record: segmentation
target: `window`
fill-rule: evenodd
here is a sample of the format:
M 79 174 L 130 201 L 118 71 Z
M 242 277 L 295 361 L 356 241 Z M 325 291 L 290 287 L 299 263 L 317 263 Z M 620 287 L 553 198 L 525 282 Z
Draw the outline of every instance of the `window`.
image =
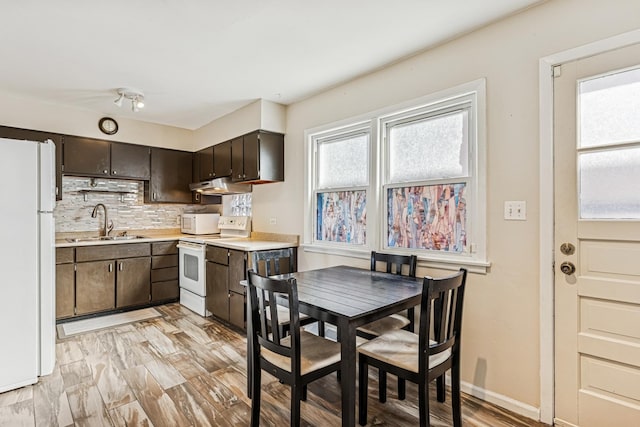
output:
M 484 102 L 484 80 L 479 80 L 398 106 L 389 107 L 358 118 L 307 131 L 308 155 L 307 218 L 305 234 L 305 250 L 365 257 L 372 249 L 396 253 L 416 253 L 422 263 L 433 266 L 446 267 L 465 265 L 476 271 L 482 271 L 487 266 L 485 245 Z

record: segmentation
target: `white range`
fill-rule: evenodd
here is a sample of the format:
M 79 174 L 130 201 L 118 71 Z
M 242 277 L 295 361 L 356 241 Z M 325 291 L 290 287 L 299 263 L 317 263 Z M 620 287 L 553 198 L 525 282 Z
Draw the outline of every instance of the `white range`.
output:
M 206 308 L 206 244 L 215 241 L 229 241 L 239 239 L 245 239 L 250 236 L 251 224 L 251 218 L 246 216 L 221 216 L 218 222 L 220 233 L 215 235 L 197 235 L 181 238 L 178 244 L 179 252 L 179 269 L 180 303 L 191 310 L 202 316 L 210 316 L 211 314 Z

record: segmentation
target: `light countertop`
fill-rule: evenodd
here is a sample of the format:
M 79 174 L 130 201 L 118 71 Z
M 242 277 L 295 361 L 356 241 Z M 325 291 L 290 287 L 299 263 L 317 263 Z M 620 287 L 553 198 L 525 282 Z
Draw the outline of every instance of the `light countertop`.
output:
M 95 232 L 90 234 L 86 233 L 57 233 L 55 247 L 74 247 L 121 244 L 155 242 L 173 240 L 197 241 L 209 245 L 249 252 L 254 251 L 280 249 L 298 246 L 298 236 L 284 235 L 252 232 L 251 238 L 228 238 L 212 239 L 205 236 L 198 236 L 183 234 L 177 229 L 171 229 L 167 230 L 128 230 L 127 234 L 131 236 L 137 235 L 145 237 L 143 238 L 124 240 L 95 240 L 71 242 L 66 239 L 95 237 Z

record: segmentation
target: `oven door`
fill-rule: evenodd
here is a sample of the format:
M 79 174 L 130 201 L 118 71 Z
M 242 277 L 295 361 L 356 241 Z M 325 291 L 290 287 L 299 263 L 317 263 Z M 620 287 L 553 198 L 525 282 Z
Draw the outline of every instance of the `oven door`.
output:
M 179 249 L 179 283 L 180 287 L 198 295 L 202 297 L 206 296 L 205 260 L 205 253 L 206 245 L 180 241 L 177 246 Z

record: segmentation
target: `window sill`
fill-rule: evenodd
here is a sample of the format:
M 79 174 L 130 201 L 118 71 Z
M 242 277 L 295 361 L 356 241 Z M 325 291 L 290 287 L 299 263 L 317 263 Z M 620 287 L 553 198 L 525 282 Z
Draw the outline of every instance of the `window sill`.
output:
M 492 263 L 486 261 L 469 258 L 459 259 L 454 259 L 450 256 L 442 256 L 442 257 L 418 255 L 418 267 L 433 268 L 438 269 L 455 271 L 462 267 L 466 268 L 470 273 L 487 274 Z M 351 249 L 309 244 L 303 244 L 299 246 L 306 252 L 342 256 L 363 259 L 370 259 L 371 250 L 365 249 Z M 391 253 L 403 253 L 391 251 L 384 251 Z

